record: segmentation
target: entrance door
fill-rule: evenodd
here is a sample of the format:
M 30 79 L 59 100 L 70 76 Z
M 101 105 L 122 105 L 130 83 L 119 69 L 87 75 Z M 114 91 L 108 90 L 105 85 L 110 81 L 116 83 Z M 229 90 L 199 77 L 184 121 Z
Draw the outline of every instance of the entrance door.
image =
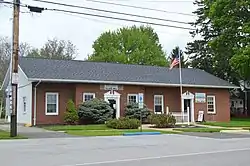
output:
M 188 121 L 191 122 L 192 121 L 191 116 L 192 118 L 192 113 L 191 109 L 192 111 L 191 104 L 191 99 L 184 99 L 184 113 L 188 114 L 187 113 L 187 109 L 189 106 L 189 117 Z
M 116 105 L 116 100 L 112 99 L 108 99 L 110 106 L 113 110 L 113 119 L 117 118 L 116 117 L 116 110 L 117 112 Z

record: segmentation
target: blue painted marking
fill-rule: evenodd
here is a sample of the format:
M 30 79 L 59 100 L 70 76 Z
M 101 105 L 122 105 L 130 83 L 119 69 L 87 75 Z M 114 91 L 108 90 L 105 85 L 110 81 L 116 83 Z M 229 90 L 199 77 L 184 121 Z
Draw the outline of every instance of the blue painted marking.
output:
M 123 133 L 123 136 L 130 136 L 143 135 L 159 135 L 162 133 L 160 132 L 126 132 L 128 133 Z

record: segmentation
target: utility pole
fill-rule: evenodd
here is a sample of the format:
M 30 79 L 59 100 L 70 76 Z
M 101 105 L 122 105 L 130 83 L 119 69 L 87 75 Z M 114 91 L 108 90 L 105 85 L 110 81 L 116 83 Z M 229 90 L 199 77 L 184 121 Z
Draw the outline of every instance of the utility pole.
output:
M 19 48 L 19 22 L 20 4 L 20 0 L 13 0 L 13 30 L 12 57 L 11 79 L 12 91 L 12 103 L 11 120 L 10 127 L 11 131 L 10 132 L 10 136 L 13 137 L 17 136 L 17 102 L 18 98 L 17 94 L 18 84 L 18 66 Z

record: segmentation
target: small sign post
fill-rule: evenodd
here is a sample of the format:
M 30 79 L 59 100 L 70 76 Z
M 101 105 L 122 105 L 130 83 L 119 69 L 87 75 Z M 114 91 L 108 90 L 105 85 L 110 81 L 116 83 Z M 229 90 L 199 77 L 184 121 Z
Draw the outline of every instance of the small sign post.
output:
M 199 111 L 198 116 L 198 122 L 203 122 L 204 120 L 204 111 Z
M 143 100 L 143 93 L 139 93 L 138 95 L 139 101 L 138 103 L 139 105 L 138 104 L 139 108 L 143 108 L 144 103 Z

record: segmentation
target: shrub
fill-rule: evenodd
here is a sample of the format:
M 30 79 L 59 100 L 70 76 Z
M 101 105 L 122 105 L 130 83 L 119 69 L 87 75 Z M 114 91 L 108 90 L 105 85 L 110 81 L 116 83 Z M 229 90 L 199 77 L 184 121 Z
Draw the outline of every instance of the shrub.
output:
M 175 117 L 171 114 L 154 114 L 150 116 L 149 119 L 150 123 L 154 125 L 156 126 L 154 127 L 161 128 L 166 128 L 175 126 L 176 121 Z
M 96 99 L 94 99 L 84 102 L 83 103 L 79 105 L 78 114 L 81 121 L 86 123 L 97 124 L 102 124 L 106 121 L 112 118 L 114 110 L 110 107 L 109 103 L 108 103 L 105 101 L 104 100 L 95 98 Z
M 131 119 L 127 117 L 122 117 L 118 119 L 114 119 L 107 121 L 106 126 L 110 128 L 117 129 L 138 129 L 140 126 L 140 121 L 137 119 Z
M 125 110 L 125 117 L 136 119 L 140 120 L 140 114 L 142 117 L 142 123 L 148 123 L 148 118 L 150 114 L 151 116 L 152 111 L 145 106 L 147 105 L 144 105 L 144 108 L 139 108 L 138 103 L 133 103 L 126 105 Z
M 67 108 L 65 113 L 64 114 L 64 122 L 67 124 L 77 124 L 79 119 L 77 111 L 75 107 L 75 105 L 73 101 L 74 100 L 69 100 L 67 104 Z

